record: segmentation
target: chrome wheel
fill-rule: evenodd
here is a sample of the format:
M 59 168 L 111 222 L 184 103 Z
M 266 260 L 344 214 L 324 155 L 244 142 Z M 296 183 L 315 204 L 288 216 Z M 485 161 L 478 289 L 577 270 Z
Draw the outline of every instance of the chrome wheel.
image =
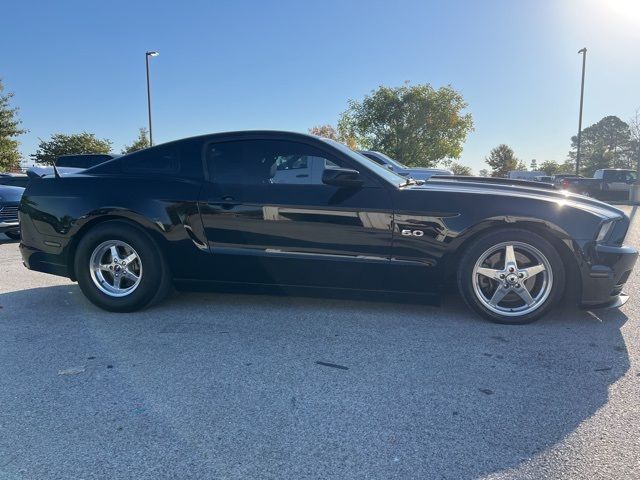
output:
M 532 246 L 521 242 L 505 242 L 491 247 L 480 256 L 473 269 L 473 287 L 475 295 L 482 304 L 491 311 L 500 315 L 514 317 L 527 315 L 542 306 L 550 295 L 553 283 L 553 275 L 549 261 L 539 250 Z
M 100 291 L 112 297 L 123 297 L 129 295 L 139 286 L 142 276 L 142 264 L 138 253 L 127 243 L 117 240 L 109 240 L 100 244 L 94 249 L 90 258 L 90 274 L 93 281 Z

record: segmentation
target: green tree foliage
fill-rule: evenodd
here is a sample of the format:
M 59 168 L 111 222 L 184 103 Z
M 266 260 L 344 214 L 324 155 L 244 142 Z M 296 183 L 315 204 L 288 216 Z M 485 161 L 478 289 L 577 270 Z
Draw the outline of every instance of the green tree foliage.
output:
M 130 153 L 150 147 L 148 132 L 146 128 L 143 127 L 139 129 L 139 134 L 137 139 L 129 146 L 125 146 L 121 153 L 125 154 Z
M 341 116 L 338 126 L 338 132 L 344 138 L 354 138 L 358 147 L 380 151 L 407 165 L 430 167 L 435 166 L 444 158 L 459 158 L 466 136 L 473 129 L 472 114 L 463 112 L 468 106 L 461 94 L 449 86 L 436 89 L 427 84 L 413 86 L 406 84 L 400 87 L 379 87 L 361 101 L 350 100 L 348 109 Z
M 36 153 L 30 155 L 32 159 L 41 164 L 52 165 L 59 156 L 71 154 L 109 153 L 111 149 L 112 143 L 110 140 L 96 138 L 95 134 L 85 132 L 69 135 L 63 134 L 56 134 L 52 135 L 50 140 L 46 141 L 41 139 Z
M 17 117 L 18 107 L 10 107 L 10 102 L 14 94 L 12 93 L 3 94 L 4 86 L 0 78 L 0 172 L 5 171 L 19 170 L 21 157 L 18 149 L 19 143 L 16 138 L 27 131 L 20 128 L 21 121 Z
M 491 175 L 493 177 L 507 177 L 509 172 L 515 170 L 526 170 L 526 165 L 516 157 L 512 148 L 505 144 L 501 144 L 491 150 L 491 151 L 485 162 L 492 168 Z
M 325 124 L 312 127 L 308 129 L 308 133 L 318 136 L 331 139 L 342 143 L 346 145 L 353 150 L 357 149 L 357 145 L 354 137 L 346 135 L 341 134 L 336 128 L 329 124 Z
M 308 133 L 318 136 L 331 139 L 337 141 L 338 141 L 338 133 L 335 127 L 329 124 L 325 124 L 323 125 L 319 125 L 312 127 L 308 129 Z
M 448 167 L 454 174 L 455 175 L 462 175 L 469 176 L 473 175 L 472 169 L 470 167 L 457 162 L 452 162 Z
M 582 131 L 581 146 L 580 173 L 587 176 L 592 176 L 595 170 L 605 168 L 631 168 L 632 164 L 631 134 L 629 125 L 616 116 L 607 116 Z M 570 162 L 575 165 L 577 146 L 577 135 L 571 138 L 572 143 L 569 158 Z
M 546 173 L 548 176 L 559 174 L 572 174 L 575 170 L 575 166 L 565 162 L 562 164 L 556 161 L 552 160 L 546 160 L 540 165 L 539 169 Z
M 631 152 L 632 160 L 634 167 L 640 170 L 640 109 L 637 109 L 633 117 L 628 122 L 630 129 L 630 148 Z

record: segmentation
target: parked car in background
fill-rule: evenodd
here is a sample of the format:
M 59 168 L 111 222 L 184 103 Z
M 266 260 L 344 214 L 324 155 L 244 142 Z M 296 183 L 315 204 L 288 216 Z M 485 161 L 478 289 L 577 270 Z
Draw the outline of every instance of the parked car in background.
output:
M 19 173 L 0 173 L 0 185 L 15 186 L 25 188 L 30 178 L 25 174 Z
M 57 171 L 61 175 L 66 175 L 76 173 L 85 169 L 92 167 L 121 156 L 120 154 L 76 154 L 72 155 L 65 155 L 58 157 L 55 163 Z M 49 175 L 54 175 L 54 171 L 53 166 L 36 166 L 28 169 L 26 173 L 29 178 L 37 178 Z
M 18 207 L 23 193 L 25 189 L 17 186 L 12 186 L 0 185 L 0 234 L 4 234 L 10 238 L 16 240 L 20 238 L 20 228 L 18 216 Z
M 580 305 L 618 307 L 628 298 L 621 291 L 636 261 L 637 251 L 623 244 L 630 220 L 622 211 L 596 200 L 556 191 L 553 186 L 515 180 L 468 177 L 432 177 L 427 183 L 403 177 L 332 140 L 290 132 L 256 131 L 204 135 L 155 146 L 62 178 L 49 176 L 31 181 L 20 204 L 22 239 L 20 247 L 25 265 L 33 270 L 64 276 L 78 282 L 87 299 L 103 309 L 120 312 L 134 311 L 163 299 L 172 283 L 181 288 L 205 284 L 267 292 L 348 292 L 358 289 L 380 296 L 383 292 L 435 298 L 449 279 L 454 278 L 466 303 L 476 312 L 493 321 L 503 323 L 526 323 L 541 317 L 564 295 L 565 285 L 575 285 Z M 310 161 L 323 167 L 321 174 L 308 177 L 278 176 Z
M 553 183 L 553 179 L 552 176 L 535 176 L 533 180 L 537 182 L 549 183 Z
M 580 175 L 570 174 L 554 174 L 556 175 L 552 175 L 552 183 L 557 186 L 555 187 L 560 187 L 561 185 L 562 180 L 566 178 L 584 178 L 584 177 Z
M 508 178 L 513 179 L 525 180 L 530 181 L 535 181 L 536 177 L 543 176 L 546 172 L 539 171 L 517 170 L 513 170 L 508 172 Z
M 392 171 L 404 177 L 410 177 L 417 180 L 427 180 L 434 175 L 451 175 L 454 173 L 447 169 L 412 167 L 408 167 L 380 152 L 374 151 L 357 151 L 362 155 Z
M 624 199 L 628 198 L 630 187 L 637 182 L 637 171 L 628 169 L 600 169 L 595 172 L 593 178 L 585 178 L 567 177 L 561 180 L 560 187 L 565 190 L 600 199 Z

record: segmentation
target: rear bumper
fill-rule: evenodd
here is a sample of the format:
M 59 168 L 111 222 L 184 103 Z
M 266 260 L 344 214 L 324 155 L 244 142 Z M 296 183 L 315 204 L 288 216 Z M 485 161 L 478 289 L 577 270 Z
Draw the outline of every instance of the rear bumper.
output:
M 622 290 L 634 267 L 638 256 L 638 251 L 630 246 L 619 246 L 598 245 L 594 246 L 595 254 L 595 260 L 582 273 L 582 297 L 581 302 L 582 306 L 590 308 L 614 308 L 623 305 L 628 298 Z
M 63 256 L 49 253 L 45 251 L 20 243 L 19 247 L 23 261 L 23 263 L 28 269 L 45 273 L 66 277 L 70 277 L 70 273 Z

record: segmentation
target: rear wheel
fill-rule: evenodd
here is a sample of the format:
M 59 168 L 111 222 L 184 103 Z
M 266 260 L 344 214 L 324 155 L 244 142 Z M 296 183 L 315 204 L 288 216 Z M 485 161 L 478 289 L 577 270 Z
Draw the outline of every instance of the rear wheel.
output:
M 491 233 L 475 241 L 464 254 L 458 269 L 458 285 L 465 302 L 474 310 L 486 318 L 497 323 L 520 324 L 528 323 L 536 320 L 546 313 L 556 303 L 563 291 L 565 280 L 565 273 L 562 261 L 556 249 L 544 238 L 532 232 L 516 229 L 510 229 Z
M 118 221 L 109 221 L 98 225 L 85 234 L 78 245 L 75 258 L 75 272 L 81 289 L 87 298 L 96 305 L 108 311 L 127 312 L 138 310 L 165 297 L 171 285 L 168 269 L 162 256 L 155 244 L 144 232 L 126 222 Z

